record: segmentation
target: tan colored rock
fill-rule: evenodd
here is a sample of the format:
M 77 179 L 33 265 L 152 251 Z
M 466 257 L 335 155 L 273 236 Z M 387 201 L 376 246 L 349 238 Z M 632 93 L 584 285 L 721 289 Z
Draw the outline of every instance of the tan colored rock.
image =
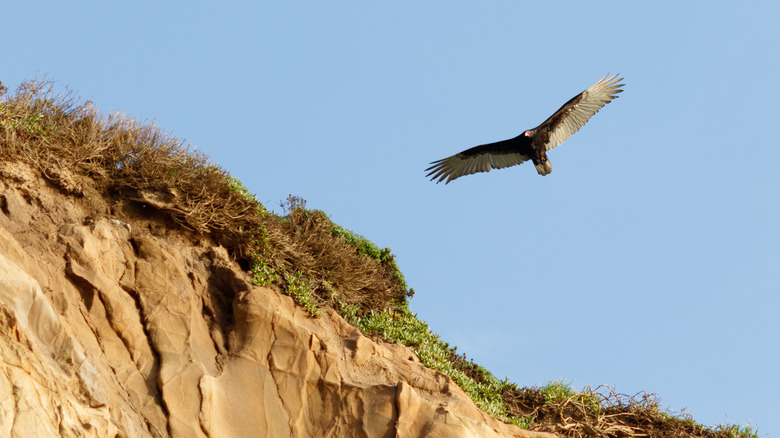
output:
M 108 213 L 107 201 L 69 197 L 28 175 L 24 168 L 0 168 L 0 324 L 0 436 L 5 437 L 115 437 L 513 437 L 550 436 L 526 431 L 494 420 L 479 410 L 446 375 L 423 367 L 412 351 L 402 346 L 378 343 L 366 337 L 332 310 L 324 309 L 322 318 L 312 318 L 289 298 L 269 289 L 251 285 L 221 247 L 193 246 L 187 239 L 139 219 L 94 216 L 96 207 Z

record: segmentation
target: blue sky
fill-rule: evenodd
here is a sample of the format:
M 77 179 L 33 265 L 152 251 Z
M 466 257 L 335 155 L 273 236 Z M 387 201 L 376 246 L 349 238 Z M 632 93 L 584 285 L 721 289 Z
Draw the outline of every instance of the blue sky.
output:
M 780 145 L 776 136 L 780 38 L 780 5 L 775 2 L 488 2 L 228 2 L 80 2 L 4 2 L 4 42 L 0 47 L 0 80 L 13 90 L 22 80 L 47 75 L 107 112 L 115 110 L 156 124 L 191 143 L 245 183 L 265 204 L 275 209 L 288 194 L 299 195 L 340 224 L 393 250 L 409 284 L 417 290 L 411 306 L 446 341 L 496 374 L 526 387 L 564 378 L 579 388 L 607 384 L 624 393 L 653 392 L 674 412 L 684 409 L 702 424 L 752 423 L 762 436 L 780 436 L 780 297 Z M 476 145 L 512 137 L 541 123 L 564 102 L 611 72 L 625 77 L 625 91 L 568 141 L 550 153 L 553 174 L 541 178 L 529 164 L 436 185 L 423 176 L 428 163 Z

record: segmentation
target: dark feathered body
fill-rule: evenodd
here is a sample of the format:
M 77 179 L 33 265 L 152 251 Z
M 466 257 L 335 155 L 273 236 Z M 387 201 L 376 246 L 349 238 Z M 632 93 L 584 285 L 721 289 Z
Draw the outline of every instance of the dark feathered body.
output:
M 623 85 L 616 75 L 609 78 L 605 77 L 589 88 L 568 101 L 557 111 L 544 122 L 535 128 L 524 132 L 515 138 L 473 147 L 450 157 L 436 161 L 426 170 L 433 180 L 449 182 L 461 176 L 513 166 L 531 159 L 540 175 L 548 175 L 552 169 L 546 153 L 560 144 L 578 130 L 596 113 L 619 94 Z

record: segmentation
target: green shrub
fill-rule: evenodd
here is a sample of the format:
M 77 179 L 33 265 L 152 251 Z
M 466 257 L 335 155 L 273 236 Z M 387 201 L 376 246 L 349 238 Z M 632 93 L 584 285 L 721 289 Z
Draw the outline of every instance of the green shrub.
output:
M 296 271 L 295 274 L 283 273 L 283 275 L 287 285 L 283 292 L 293 298 L 296 303 L 304 307 L 312 317 L 319 317 L 320 313 L 313 295 L 313 289 L 312 280 L 304 278 L 301 272 Z

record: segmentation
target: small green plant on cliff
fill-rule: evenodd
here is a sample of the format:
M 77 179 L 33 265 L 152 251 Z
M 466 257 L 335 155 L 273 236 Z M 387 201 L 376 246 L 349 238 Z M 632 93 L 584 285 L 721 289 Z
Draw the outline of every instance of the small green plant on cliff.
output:
M 280 278 L 278 273 L 268 263 L 265 259 L 255 257 L 251 262 L 252 283 L 261 286 L 268 286 L 277 282 Z
M 41 122 L 44 115 L 39 113 L 30 114 L 22 118 L 14 118 L 2 115 L 2 105 L 0 105 L 0 126 L 31 136 L 42 136 L 46 134 L 46 131 L 43 127 Z
M 596 411 L 600 408 L 600 400 L 597 394 L 589 391 L 577 392 L 570 382 L 560 379 L 558 380 L 550 381 L 540 388 L 541 393 L 544 397 L 546 403 L 564 403 L 567 401 L 572 400 L 579 404 Z
M 731 438 L 759 438 L 757 429 L 752 426 L 749 423 L 745 425 L 724 425 L 718 426 L 718 430 L 723 433 L 726 437 Z
M 320 314 L 317 304 L 313 296 L 313 288 L 312 281 L 303 277 L 302 272 L 296 271 L 294 275 L 286 272 L 283 275 L 287 285 L 283 290 L 284 293 L 291 296 L 297 304 L 303 306 L 309 313 L 312 317 L 318 317 Z
M 544 397 L 545 401 L 549 403 L 554 402 L 562 402 L 576 394 L 576 392 L 569 382 L 562 380 L 557 380 L 549 382 L 541 388 L 541 392 Z

